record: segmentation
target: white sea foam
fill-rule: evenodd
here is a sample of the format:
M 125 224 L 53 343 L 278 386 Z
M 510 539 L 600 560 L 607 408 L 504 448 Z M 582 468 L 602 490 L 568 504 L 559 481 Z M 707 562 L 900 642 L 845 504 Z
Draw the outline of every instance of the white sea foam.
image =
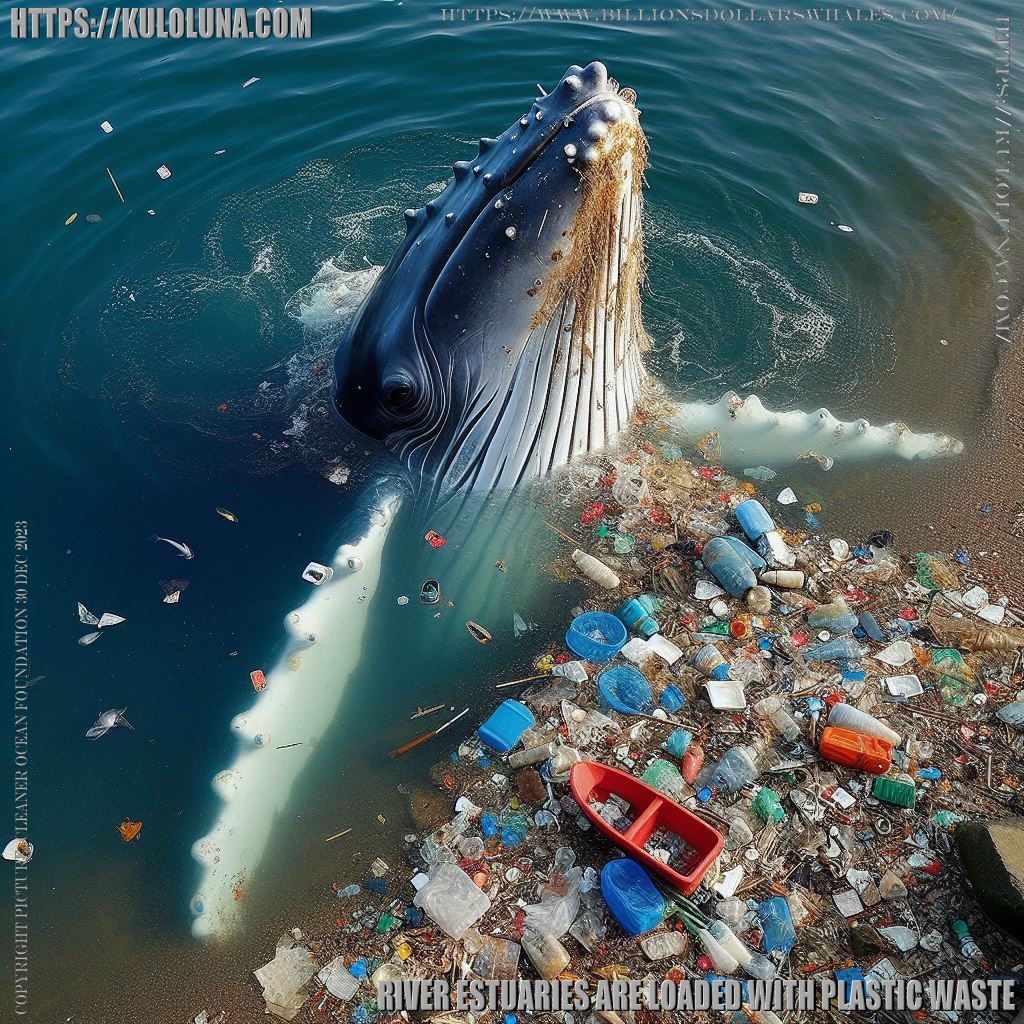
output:
M 276 822 L 290 798 L 293 786 L 325 730 L 338 712 L 347 682 L 361 660 L 370 604 L 378 585 L 384 544 L 401 502 L 397 491 L 378 497 L 363 539 L 338 547 L 331 562 L 336 574 L 331 581 L 313 589 L 306 603 L 285 617 L 287 642 L 278 662 L 266 675 L 267 683 L 250 710 L 237 716 L 230 724 L 240 743 L 235 761 L 213 779 L 213 788 L 224 802 L 210 831 L 193 845 L 192 853 L 203 869 L 200 884 L 192 901 L 193 933 L 198 937 L 226 937 L 237 924 L 247 888 L 273 836 Z

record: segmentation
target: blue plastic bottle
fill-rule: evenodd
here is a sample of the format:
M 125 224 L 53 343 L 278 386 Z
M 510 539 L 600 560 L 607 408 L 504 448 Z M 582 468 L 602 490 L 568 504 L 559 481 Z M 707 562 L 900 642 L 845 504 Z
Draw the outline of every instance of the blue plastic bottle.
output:
M 765 951 L 782 950 L 787 953 L 795 943 L 796 935 L 791 913 L 787 900 L 783 897 L 776 896 L 762 902 L 758 908 L 758 916 L 762 926 L 763 944 Z
M 750 589 L 758 583 L 751 558 L 761 561 L 761 568 L 765 563 L 753 551 L 734 538 L 723 538 L 710 539 L 705 545 L 700 556 L 707 569 L 731 596 L 741 597 Z M 749 553 L 749 557 L 743 552 L 744 547 Z
M 771 517 L 759 501 L 755 499 L 748 499 L 737 506 L 735 510 L 736 517 L 745 535 L 752 541 L 756 541 L 764 534 L 775 529 L 775 525 Z

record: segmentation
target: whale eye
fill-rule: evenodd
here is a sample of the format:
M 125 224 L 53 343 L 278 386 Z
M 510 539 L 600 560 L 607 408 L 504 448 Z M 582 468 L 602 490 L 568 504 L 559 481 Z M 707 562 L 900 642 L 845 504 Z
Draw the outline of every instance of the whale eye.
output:
M 384 403 L 391 412 L 399 414 L 408 412 L 415 406 L 418 399 L 418 391 L 413 381 L 405 375 L 389 375 L 382 383 L 382 395 Z

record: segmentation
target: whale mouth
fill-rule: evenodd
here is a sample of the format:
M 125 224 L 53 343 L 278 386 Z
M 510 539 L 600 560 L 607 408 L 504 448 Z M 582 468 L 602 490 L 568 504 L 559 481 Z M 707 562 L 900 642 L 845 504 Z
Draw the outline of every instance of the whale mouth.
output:
M 638 288 L 643 274 L 643 249 L 639 231 L 640 189 L 647 151 L 633 91 L 620 88 L 600 62 L 570 67 L 551 93 L 542 96 L 497 139 L 482 138 L 475 159 L 454 163 L 453 177 L 442 193 L 420 210 L 406 210 L 407 233 L 337 349 L 335 407 L 345 421 L 366 436 L 381 441 L 422 479 L 435 479 L 463 455 L 459 443 L 475 425 L 493 427 L 492 416 L 511 411 L 494 403 L 494 380 L 513 386 L 511 369 L 522 360 L 528 339 L 540 336 L 549 320 L 564 320 L 568 303 L 570 320 L 599 319 L 598 306 L 625 317 L 628 295 L 630 333 L 641 335 Z M 635 201 L 622 206 L 627 186 Z M 521 408 L 528 397 L 522 393 L 514 404 Z M 581 348 L 593 352 L 594 344 L 583 341 Z

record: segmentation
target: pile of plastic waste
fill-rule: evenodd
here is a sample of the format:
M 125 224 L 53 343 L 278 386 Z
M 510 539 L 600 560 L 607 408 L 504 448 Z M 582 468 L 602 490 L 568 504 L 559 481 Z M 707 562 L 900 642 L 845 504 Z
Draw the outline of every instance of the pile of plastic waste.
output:
M 337 885 L 336 931 L 319 938 L 317 978 L 305 945 L 283 948 L 260 975 L 271 1011 L 294 1006 L 300 981 L 314 1017 L 362 1023 L 383 1018 L 376 1003 L 376 982 L 395 979 L 635 978 L 970 978 L 1019 973 L 1024 955 L 986 916 L 985 874 L 1015 866 L 984 861 L 968 873 L 958 851 L 957 830 L 1016 821 L 1021 786 L 1024 716 L 1021 613 L 971 577 L 964 553 L 899 555 L 886 531 L 850 542 L 821 533 L 820 510 L 763 495 L 714 466 L 693 467 L 678 449 L 648 445 L 593 472 L 591 488 L 552 524 L 571 543 L 554 570 L 593 583 L 587 603 L 565 615 L 565 643 L 537 652 L 536 674 L 433 768 L 432 779 L 451 807 L 450 821 L 406 839 L 406 867 L 375 862 L 369 877 Z M 998 924 L 1024 937 L 1024 915 L 1006 915 Z M 776 1022 L 778 1013 L 746 1010 L 733 1019 Z M 953 1009 L 916 1019 L 969 1019 Z M 631 1017 L 600 1011 L 602 1021 Z

